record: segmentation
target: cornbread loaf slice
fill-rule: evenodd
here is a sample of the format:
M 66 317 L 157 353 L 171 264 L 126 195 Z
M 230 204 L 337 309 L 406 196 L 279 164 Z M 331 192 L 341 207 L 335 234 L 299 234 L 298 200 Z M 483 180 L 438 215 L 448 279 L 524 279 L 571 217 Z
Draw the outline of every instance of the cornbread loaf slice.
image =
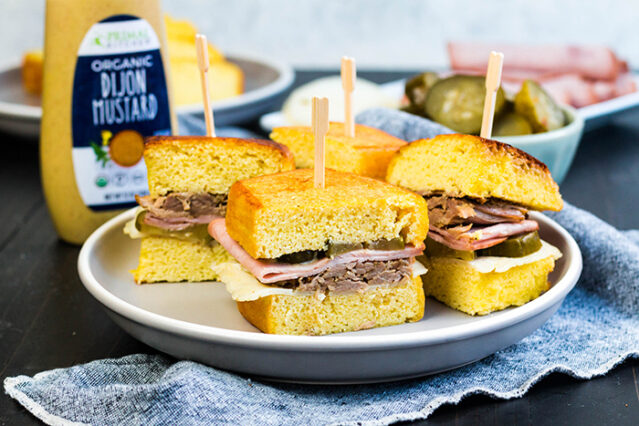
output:
M 548 274 L 554 269 L 555 257 L 549 256 L 527 264 L 516 266 L 503 272 L 494 272 L 482 273 L 471 266 L 469 262 L 457 259 L 444 257 L 430 257 L 422 256 L 417 259 L 428 269 L 428 273 L 423 276 L 425 295 L 433 297 L 451 307 L 471 315 L 483 315 L 512 306 L 520 306 L 536 298 L 544 292 L 549 289 Z
M 185 61 L 175 60 L 171 57 L 170 63 L 171 71 L 171 83 L 174 89 L 174 101 L 176 105 L 198 105 L 202 103 L 202 92 L 198 67 L 196 61 Z M 234 97 L 244 93 L 244 74 L 239 66 L 229 61 L 220 60 L 209 64 L 208 80 L 211 100 L 219 100 Z M 172 54 L 174 46 L 169 42 L 169 49 Z M 187 46 L 194 52 L 193 43 Z
M 360 293 L 337 295 L 330 294 L 321 300 L 313 295 L 274 295 L 263 297 L 253 301 L 237 302 L 240 313 L 250 322 L 265 333 L 299 335 L 323 335 L 399 324 L 407 322 L 415 322 L 421 319 L 424 313 L 425 300 L 420 277 L 415 277 L 402 285 L 390 287 L 379 287 Z
M 563 203 L 558 187 L 545 164 L 522 151 L 506 144 L 472 135 L 449 134 L 416 141 L 400 149 L 390 162 L 387 173 L 386 181 L 425 195 L 429 194 L 442 193 L 452 197 L 496 198 L 512 202 L 535 210 L 561 210 Z
M 295 169 L 294 160 L 289 150 L 284 146 L 271 141 L 252 139 L 194 136 L 154 136 L 146 139 L 144 158 L 147 168 L 150 195 L 154 197 L 165 195 L 170 192 L 206 192 L 214 194 L 226 194 L 234 182 L 251 177 Z
M 43 70 L 43 50 L 33 50 L 25 53 L 23 57 L 21 72 L 22 76 L 22 81 L 25 91 L 31 94 L 38 95 L 42 94 Z
M 339 171 L 343 171 L 380 179 L 384 179 L 389 161 L 395 152 L 401 147 L 408 143 L 378 129 L 358 124 L 355 127 L 355 137 L 344 136 L 344 123 L 331 122 L 326 137 L 326 167 Z M 301 126 L 297 127 L 285 127 L 275 128 L 271 134 L 270 138 L 289 147 L 293 153 L 298 168 L 312 168 L 314 163 L 314 139 L 311 127 Z
M 225 249 L 215 242 L 208 244 L 186 241 L 168 237 L 154 237 L 142 237 L 138 268 L 131 271 L 137 284 L 160 282 L 180 282 L 184 281 L 193 282 L 217 280 L 217 274 L 211 269 L 211 265 L 227 262 L 232 259 Z
M 428 213 L 426 201 L 419 195 L 381 181 L 348 173 L 326 170 L 325 189 L 315 188 L 312 169 L 300 169 L 291 171 L 239 181 L 232 186 L 229 195 L 226 219 L 226 227 L 229 235 L 236 241 L 254 258 L 274 259 L 282 255 L 307 250 L 326 250 L 328 241 L 351 243 L 359 243 L 400 237 L 408 244 L 421 245 L 426 236 L 428 228 Z

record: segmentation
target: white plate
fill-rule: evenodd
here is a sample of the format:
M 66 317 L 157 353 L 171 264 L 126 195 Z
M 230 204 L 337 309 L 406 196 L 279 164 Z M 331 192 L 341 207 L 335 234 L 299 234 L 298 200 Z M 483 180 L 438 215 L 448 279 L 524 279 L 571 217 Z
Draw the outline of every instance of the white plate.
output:
M 159 350 L 181 359 L 190 359 L 223 369 L 279 381 L 322 383 L 355 383 L 388 381 L 420 376 L 451 369 L 476 361 L 516 342 L 540 327 L 557 309 L 578 280 L 582 266 L 581 253 L 575 241 L 562 227 L 544 215 L 533 213 L 532 217 L 540 222 L 540 236 L 564 252 L 550 277 L 552 288 L 535 300 L 524 305 L 481 317 L 472 317 L 451 309 L 431 299 L 427 299 L 425 317 L 416 323 L 320 337 L 267 335 L 261 333 L 241 317 L 222 283 L 162 284 L 135 285 L 129 271 L 136 267 L 139 250 L 139 240 L 132 240 L 122 232 L 123 224 L 134 216 L 134 211 L 130 210 L 110 220 L 93 233 L 83 246 L 78 259 L 79 275 L 86 288 L 105 308 L 114 321 L 135 338 Z
M 228 60 L 238 65 L 243 70 L 245 77 L 245 92 L 238 96 L 213 102 L 212 107 L 215 112 L 216 126 L 224 126 L 237 124 L 255 119 L 276 107 L 282 99 L 283 94 L 291 85 L 294 79 L 294 72 L 291 67 L 285 64 L 251 54 L 240 55 L 236 54 L 228 54 Z M 25 92 L 22 86 L 21 67 L 15 63 L 0 69 L 0 131 L 32 138 L 39 136 L 40 119 L 42 114 L 40 96 L 32 95 Z M 175 107 L 177 114 L 201 114 L 203 110 L 202 104 L 195 104 Z
M 632 93 L 577 109 L 579 113 L 585 122 L 584 130 L 587 131 L 600 127 L 608 123 L 617 115 L 628 110 L 639 108 L 639 90 Z M 267 133 L 271 132 L 274 127 L 278 127 L 291 125 L 280 111 L 276 111 L 264 115 L 260 119 L 260 126 Z M 380 86 L 385 92 L 394 98 L 401 99 L 404 95 L 404 90 L 405 80 L 403 79 L 381 84 Z M 639 74 L 635 74 L 635 79 L 636 83 L 639 87 Z

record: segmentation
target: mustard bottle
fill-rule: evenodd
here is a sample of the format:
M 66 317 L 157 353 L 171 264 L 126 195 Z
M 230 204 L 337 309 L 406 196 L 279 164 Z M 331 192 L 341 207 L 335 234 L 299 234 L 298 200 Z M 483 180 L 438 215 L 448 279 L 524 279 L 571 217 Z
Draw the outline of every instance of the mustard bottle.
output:
M 171 108 L 167 81 L 169 72 L 165 28 L 159 0 L 121 0 L 99 1 L 73 0 L 46 0 L 44 80 L 43 85 L 43 113 L 41 125 L 40 160 L 43 188 L 51 218 L 61 239 L 79 245 L 101 224 L 124 209 L 135 205 L 134 194 L 148 194 L 146 170 L 142 157 L 145 136 L 173 134 L 175 119 Z

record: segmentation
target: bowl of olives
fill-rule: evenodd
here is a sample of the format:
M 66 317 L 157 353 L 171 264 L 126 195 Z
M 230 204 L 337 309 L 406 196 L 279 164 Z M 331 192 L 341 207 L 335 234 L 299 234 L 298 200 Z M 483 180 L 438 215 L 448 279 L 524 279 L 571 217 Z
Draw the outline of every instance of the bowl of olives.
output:
M 495 104 L 495 117 L 492 134 L 493 139 L 504 142 L 523 150 L 546 164 L 557 182 L 561 182 L 567 174 L 579 144 L 583 132 L 584 122 L 575 109 L 569 106 L 557 104 L 553 99 L 542 87 L 532 80 L 525 80 L 517 94 L 508 94 L 500 87 L 497 93 Z M 424 117 L 439 123 L 459 133 L 480 134 L 485 94 L 484 76 L 454 75 L 443 78 L 432 72 L 425 72 L 408 80 L 405 87 L 405 92 L 408 104 L 402 108 L 404 111 Z

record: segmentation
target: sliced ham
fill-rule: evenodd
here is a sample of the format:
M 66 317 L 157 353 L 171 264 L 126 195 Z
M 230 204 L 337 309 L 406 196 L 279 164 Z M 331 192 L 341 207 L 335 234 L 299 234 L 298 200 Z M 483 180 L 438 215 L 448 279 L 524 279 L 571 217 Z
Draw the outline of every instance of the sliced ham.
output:
M 626 73 L 620 75 L 618 79 L 615 82 L 615 87 L 614 96 L 620 96 L 625 95 L 637 91 L 637 87 L 636 80 L 635 76 L 631 73 L 626 72 Z
M 542 81 L 541 85 L 553 98 L 560 101 L 568 99 L 566 103 L 578 108 L 593 104 L 601 101 L 598 97 L 592 82 L 586 80 L 578 74 L 564 74 L 554 78 Z
M 527 212 L 526 208 L 503 202 L 492 200 L 485 203 L 476 203 L 474 207 L 475 210 L 494 217 L 499 217 L 516 221 L 520 221 L 525 219 Z
M 490 50 L 498 49 L 505 54 L 502 76 L 502 86 L 507 92 L 515 93 L 519 91 L 522 82 L 527 79 L 536 80 L 558 102 L 579 108 L 635 92 L 637 89 L 634 76 L 629 72 L 627 63 L 617 58 L 611 50 L 602 46 L 549 46 L 499 45 L 483 43 L 452 42 L 448 44 L 449 57 L 452 71 L 443 73 L 443 77 L 456 74 L 484 75 Z
M 315 275 L 320 273 L 334 266 L 357 261 L 384 261 L 419 256 L 425 248 L 423 244 L 417 247 L 408 246 L 401 250 L 373 250 L 365 249 L 348 252 L 337 256 L 332 259 L 324 258 L 299 264 L 288 264 L 256 259 L 249 255 L 227 232 L 224 218 L 220 218 L 212 221 L 208 226 L 209 234 L 221 244 L 236 260 L 262 283 L 271 283 Z
M 451 66 L 455 70 L 477 70 L 485 72 L 490 51 L 495 50 L 502 52 L 506 59 L 503 66 L 503 71 L 520 70 L 531 72 L 548 73 L 575 73 L 588 78 L 606 80 L 615 80 L 620 72 L 624 70 L 623 64 L 609 48 L 603 46 L 539 45 L 524 45 L 469 42 L 452 42 L 447 45 Z
M 525 220 L 518 222 L 513 222 L 503 223 L 487 226 L 474 226 L 463 232 L 456 232 L 455 228 L 448 229 L 429 226 L 429 237 L 438 242 L 456 250 L 472 251 L 491 247 L 505 241 L 508 237 L 538 230 L 539 226 L 537 222 L 533 220 Z

